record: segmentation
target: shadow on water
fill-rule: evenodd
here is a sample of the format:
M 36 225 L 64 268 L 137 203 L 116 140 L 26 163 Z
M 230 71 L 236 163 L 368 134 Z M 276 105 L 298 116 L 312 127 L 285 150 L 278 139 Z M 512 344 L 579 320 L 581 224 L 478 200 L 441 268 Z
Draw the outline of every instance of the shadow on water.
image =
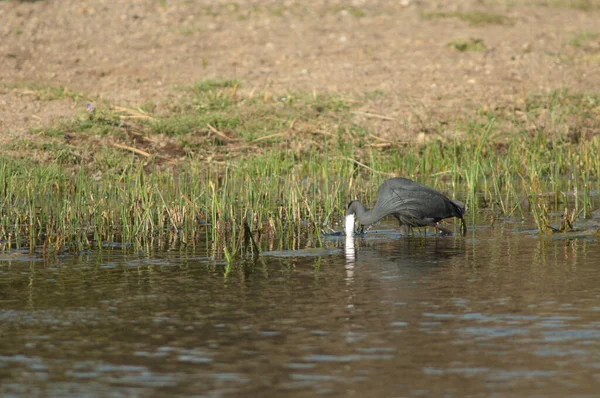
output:
M 256 262 L 233 263 L 227 272 L 226 262 L 212 258 L 208 247 L 170 251 L 149 256 L 110 250 L 57 258 L 52 262 L 17 253 L 0 258 L 0 369 L 0 394 L 19 396 L 192 396 L 281 396 L 349 395 L 366 396 L 440 396 L 488 395 L 507 396 L 595 394 L 600 383 L 598 372 L 600 365 L 600 249 L 596 237 L 561 239 L 534 236 L 505 225 L 472 228 L 466 237 L 423 235 L 401 239 L 393 229 L 377 230 L 358 238 L 330 237 L 323 240 L 323 248 L 264 252 Z

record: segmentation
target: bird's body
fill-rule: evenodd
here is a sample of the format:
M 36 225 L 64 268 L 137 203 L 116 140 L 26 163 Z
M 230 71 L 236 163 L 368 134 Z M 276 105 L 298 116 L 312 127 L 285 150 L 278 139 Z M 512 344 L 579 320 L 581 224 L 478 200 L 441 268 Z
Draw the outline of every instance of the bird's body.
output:
M 346 213 L 346 222 L 345 229 L 347 235 L 353 235 L 355 216 L 362 226 L 368 226 L 387 216 L 393 216 L 399 221 L 402 235 L 407 235 L 410 227 L 434 226 L 443 232 L 450 232 L 437 224 L 444 218 L 457 217 L 461 220 L 464 234 L 466 229 L 463 217 L 466 208 L 462 202 L 450 199 L 432 188 L 408 179 L 398 177 L 385 180 L 379 189 L 377 202 L 372 210 L 367 210 L 361 202 L 356 200 L 349 203 Z

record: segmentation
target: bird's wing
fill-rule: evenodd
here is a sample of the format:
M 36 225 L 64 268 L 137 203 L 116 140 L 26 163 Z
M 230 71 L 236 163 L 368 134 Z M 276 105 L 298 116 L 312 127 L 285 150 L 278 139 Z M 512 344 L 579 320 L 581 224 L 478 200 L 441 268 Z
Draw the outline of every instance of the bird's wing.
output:
M 391 195 L 385 196 L 390 199 L 386 201 L 385 208 L 390 208 L 394 209 L 394 213 L 398 213 L 406 215 L 416 219 L 439 219 L 447 217 L 454 213 L 448 199 L 437 191 L 430 189 L 391 189 Z

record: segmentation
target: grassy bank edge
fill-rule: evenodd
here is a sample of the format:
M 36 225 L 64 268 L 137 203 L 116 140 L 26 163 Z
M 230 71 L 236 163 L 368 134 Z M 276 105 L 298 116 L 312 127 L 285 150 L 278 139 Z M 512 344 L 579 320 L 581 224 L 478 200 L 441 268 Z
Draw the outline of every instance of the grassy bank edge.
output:
M 153 240 L 185 245 L 198 240 L 217 242 L 228 252 L 239 241 L 244 221 L 257 236 L 283 240 L 318 237 L 320 232 L 334 226 L 349 199 L 358 198 L 373 204 L 376 187 L 388 176 L 400 175 L 424 182 L 466 202 L 473 213 L 486 208 L 496 217 L 508 216 L 534 219 L 540 232 L 552 231 L 552 215 L 567 208 L 569 222 L 588 217 L 597 204 L 599 164 L 600 102 L 598 96 L 560 91 L 530 96 L 515 104 L 483 108 L 452 120 L 431 120 L 427 126 L 415 126 L 396 120 L 399 129 L 421 139 L 382 137 L 370 127 L 370 117 L 385 117 L 364 110 L 365 98 L 352 98 L 330 93 L 277 93 L 242 89 L 243 84 L 237 80 L 203 81 L 182 89 L 181 94 L 160 104 L 146 104 L 137 108 L 118 107 L 98 101 L 87 106 L 83 93 L 71 98 L 83 108 L 76 118 L 33 131 L 28 137 L 7 144 L 0 158 L 0 250 L 28 248 L 46 253 L 83 250 L 119 243 L 122 248 L 143 247 Z M 42 89 L 44 93 L 64 93 L 70 91 Z

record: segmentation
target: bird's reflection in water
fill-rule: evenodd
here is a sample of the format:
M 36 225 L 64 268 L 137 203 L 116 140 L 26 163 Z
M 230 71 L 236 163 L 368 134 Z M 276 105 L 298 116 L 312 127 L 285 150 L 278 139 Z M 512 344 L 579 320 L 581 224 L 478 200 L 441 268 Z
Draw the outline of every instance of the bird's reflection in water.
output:
M 348 278 L 353 275 L 355 265 L 362 262 L 375 263 L 382 265 L 402 265 L 419 268 L 424 267 L 447 265 L 449 260 L 456 256 L 463 256 L 467 254 L 465 240 L 459 237 L 424 236 L 420 237 L 401 237 L 396 234 L 382 234 L 374 233 L 361 238 L 346 238 L 345 249 L 345 264 Z

